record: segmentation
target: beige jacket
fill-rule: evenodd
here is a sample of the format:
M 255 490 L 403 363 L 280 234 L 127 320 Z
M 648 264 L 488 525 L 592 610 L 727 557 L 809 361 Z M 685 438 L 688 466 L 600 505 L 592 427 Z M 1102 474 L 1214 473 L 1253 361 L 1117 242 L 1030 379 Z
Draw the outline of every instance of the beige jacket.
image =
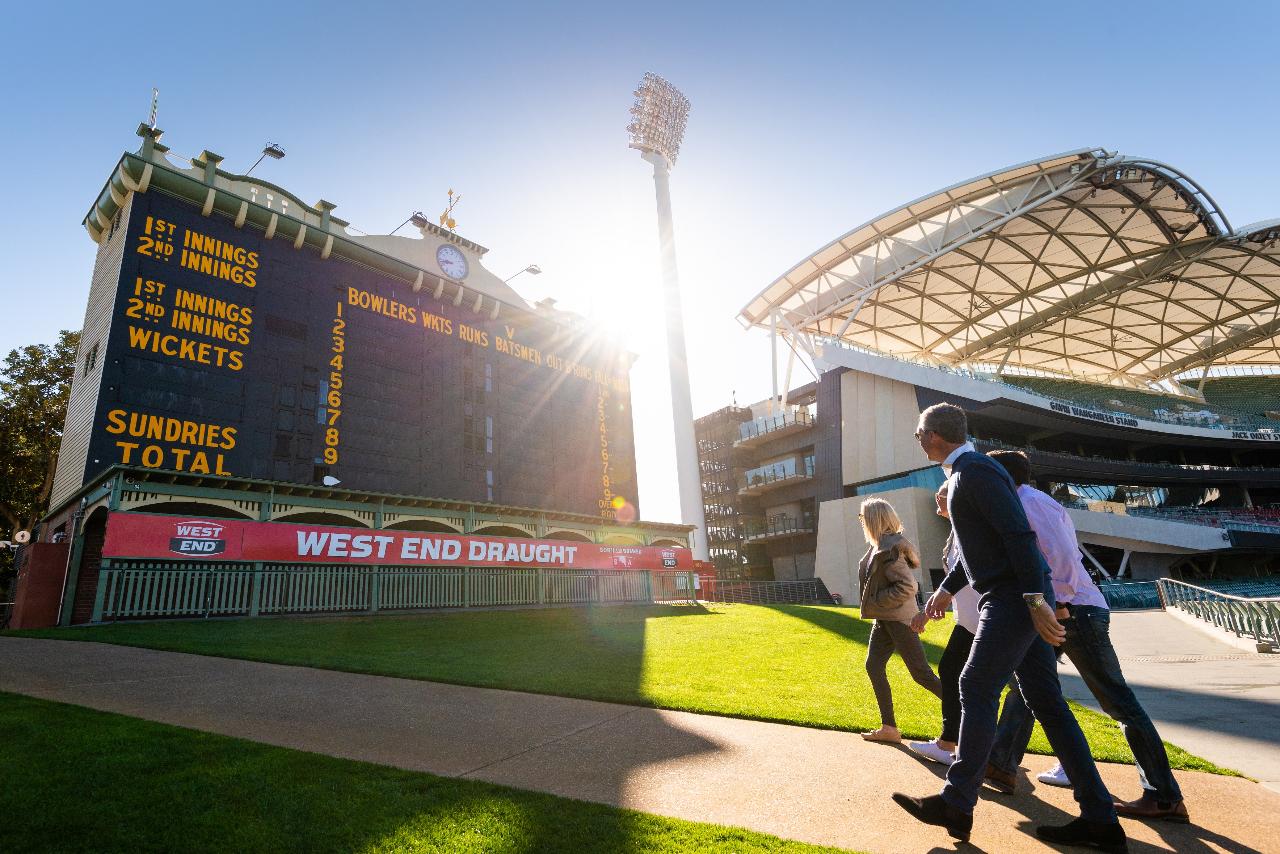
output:
M 920 563 L 914 546 L 900 534 L 888 534 L 881 538 L 876 547 L 870 548 L 859 563 L 859 578 L 861 594 L 861 614 L 863 618 L 908 622 L 919 612 L 916 596 L 918 586 L 914 571 Z

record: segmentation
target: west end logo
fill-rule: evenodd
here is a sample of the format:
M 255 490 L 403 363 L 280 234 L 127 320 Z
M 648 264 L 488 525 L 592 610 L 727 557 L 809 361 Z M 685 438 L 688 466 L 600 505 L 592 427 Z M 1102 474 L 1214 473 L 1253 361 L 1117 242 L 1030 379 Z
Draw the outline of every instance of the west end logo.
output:
M 175 523 L 175 535 L 170 540 L 169 551 L 183 555 L 209 556 L 225 553 L 226 541 L 223 537 L 224 526 L 209 521 L 186 521 Z
M 677 557 L 675 551 L 668 549 L 664 549 L 661 553 L 662 561 L 664 568 L 673 568 L 677 566 Z

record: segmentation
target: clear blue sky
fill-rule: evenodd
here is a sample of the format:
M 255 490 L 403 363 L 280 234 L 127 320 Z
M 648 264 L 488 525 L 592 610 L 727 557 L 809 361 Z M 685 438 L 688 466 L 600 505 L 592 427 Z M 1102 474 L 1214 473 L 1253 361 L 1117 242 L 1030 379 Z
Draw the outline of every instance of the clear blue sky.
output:
M 1280 215 L 1278 5 L 1213 8 L 1203 3 L 1082 4 L 983 3 L 585 4 L 284 4 L 227 2 L 213 5 L 26 3 L 6 11 L 4 159 L 8 201 L 0 211 L 0 278 L 7 321 L 0 329 L 0 353 L 81 324 L 94 247 L 79 224 L 121 151 L 136 148 L 135 126 L 146 116 L 152 85 L 161 89 L 159 123 L 175 153 L 218 152 L 232 172 L 248 168 L 268 139 L 284 146 L 288 157 L 259 167 L 261 176 L 312 200 L 338 202 L 337 213 L 367 232 L 386 232 L 417 208 L 435 216 L 451 187 L 465 197 L 455 212 L 460 233 L 491 248 L 485 265 L 503 277 L 535 261 L 546 273 L 515 282 L 527 298 L 550 296 L 610 327 L 642 356 L 633 373 L 644 516 L 677 518 L 649 168 L 625 144 L 631 91 L 644 70 L 659 72 L 685 91 L 694 105 L 672 188 L 688 322 L 695 412 L 768 396 L 769 356 L 764 337 L 740 331 L 733 316 L 750 297 L 805 255 L 867 219 L 924 193 L 1002 166 L 1078 147 L 1099 146 L 1169 162 L 1206 186 L 1236 226 Z

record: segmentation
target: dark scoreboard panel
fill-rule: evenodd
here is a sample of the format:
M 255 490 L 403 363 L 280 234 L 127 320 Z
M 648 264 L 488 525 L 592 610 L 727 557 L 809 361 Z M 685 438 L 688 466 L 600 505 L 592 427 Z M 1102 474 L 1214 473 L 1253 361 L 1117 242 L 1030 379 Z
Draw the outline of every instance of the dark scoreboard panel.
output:
M 114 463 L 320 485 L 326 475 L 353 489 L 547 508 L 613 518 L 618 497 L 634 507 L 637 497 L 627 354 L 585 330 L 571 331 L 546 319 L 508 308 L 490 320 L 491 300 L 475 313 L 473 290 L 455 308 L 452 284 L 435 300 L 430 286 L 415 294 L 409 284 L 336 256 L 321 260 L 320 253 L 201 212 L 186 202 L 153 192 L 134 197 L 85 478 Z

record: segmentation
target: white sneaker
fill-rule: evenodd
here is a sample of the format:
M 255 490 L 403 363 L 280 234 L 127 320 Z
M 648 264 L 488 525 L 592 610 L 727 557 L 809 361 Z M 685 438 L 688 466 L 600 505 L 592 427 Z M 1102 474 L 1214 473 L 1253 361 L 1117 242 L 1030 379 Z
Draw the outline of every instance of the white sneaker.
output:
M 908 742 L 909 749 L 918 755 L 935 762 L 948 766 L 952 765 L 956 760 L 952 752 L 938 746 L 934 740 L 926 742 Z
M 1050 770 L 1037 775 L 1037 779 L 1043 783 L 1059 787 L 1070 787 L 1073 786 L 1060 762 Z

